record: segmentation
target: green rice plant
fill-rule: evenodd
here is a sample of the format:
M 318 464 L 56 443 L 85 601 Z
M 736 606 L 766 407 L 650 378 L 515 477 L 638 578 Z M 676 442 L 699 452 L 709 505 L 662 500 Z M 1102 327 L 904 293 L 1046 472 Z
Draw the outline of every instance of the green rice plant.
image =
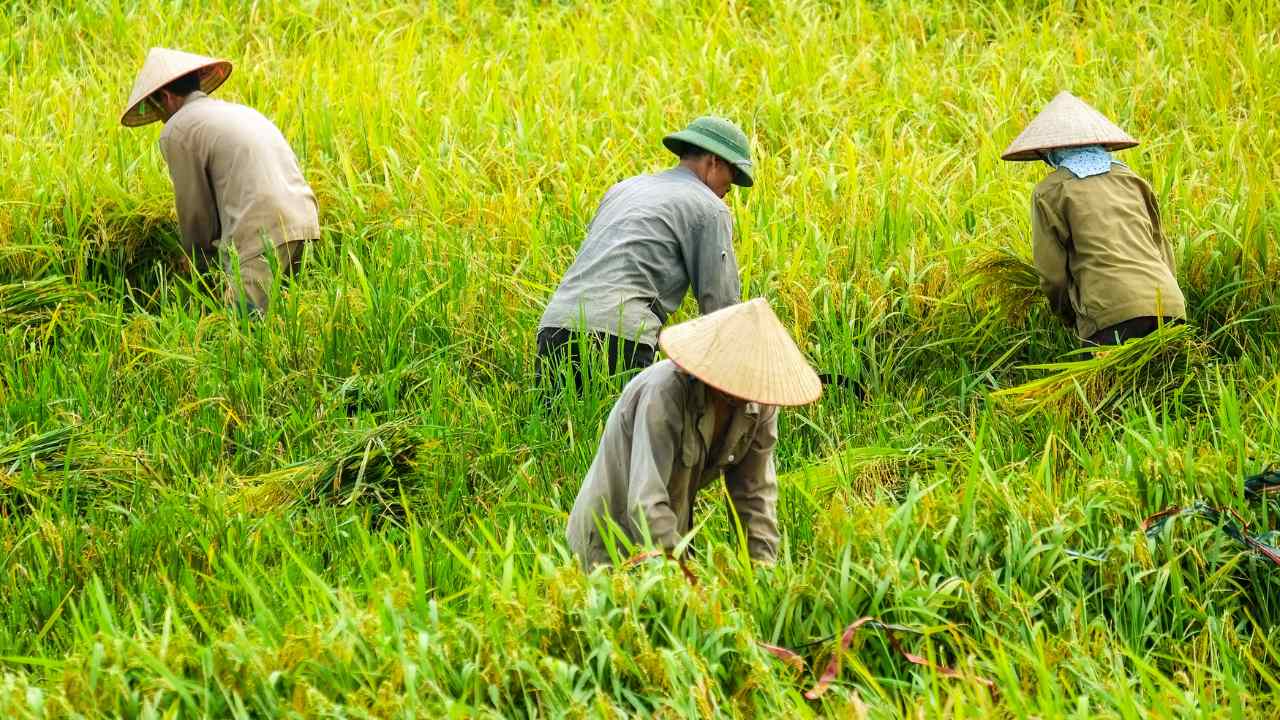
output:
M 1041 376 L 1015 386 L 1001 389 L 991 393 L 994 400 L 1019 412 L 1024 418 L 1037 412 L 1065 417 L 1086 417 L 1110 412 L 1134 399 L 1146 400 L 1156 405 L 1174 403 L 1201 405 L 1199 376 L 1210 364 L 1211 352 L 1191 325 L 1171 323 L 1145 337 L 1129 341 L 1121 345 L 1076 351 L 1080 359 L 1024 366 L 1022 370 L 1043 372 Z
M 8 447 L 0 503 L 0 717 L 1053 717 L 1273 717 L 1280 679 L 1280 574 L 1210 527 L 1183 526 L 1186 542 L 1148 544 L 1137 525 L 1148 512 L 1201 495 L 1237 510 L 1240 475 L 1280 456 L 1275 159 L 1280 155 L 1280 5 L 1260 0 L 946 3 L 940 0 L 463 2 L 13 0 L 0 5 L 0 283 L 59 276 L 88 294 L 0 321 L 0 444 Z M 543 303 L 572 260 L 598 202 L 619 179 L 672 166 L 661 136 L 707 111 L 735 118 L 751 138 L 758 183 L 728 195 L 744 297 L 767 296 L 831 384 L 815 405 L 781 411 L 775 461 L 780 475 L 778 562 L 755 566 L 710 489 L 697 509 L 693 588 L 672 563 L 585 573 L 564 546 L 564 524 L 618 391 L 614 380 L 594 376 L 580 399 L 568 393 L 547 409 L 533 383 L 532 345 Z M 1016 369 L 1059 357 L 1077 342 L 1046 311 L 1027 260 L 1028 198 L 1047 167 L 999 160 L 1001 149 L 1059 89 L 1074 91 L 1142 141 L 1117 156 L 1153 185 L 1194 325 L 1212 357 L 1147 346 L 1081 366 Z M 161 126 L 121 129 L 116 114 L 150 45 L 229 57 L 237 69 L 215 97 L 253 106 L 281 128 L 318 198 L 323 231 L 300 274 L 279 285 L 268 317 L 252 322 L 221 307 L 215 277 L 193 282 L 171 266 L 177 235 L 171 183 L 156 142 Z M 795 649 L 820 668 L 841 629 L 865 614 L 925 631 L 903 646 L 931 663 L 996 681 L 998 695 L 905 661 L 877 634 L 860 635 L 822 698 L 803 698 L 813 681 L 761 653 L 756 641 Z M 1273 501 L 1247 515 L 1259 537 L 1277 528 Z M 1037 378 L 1026 406 L 992 393 Z

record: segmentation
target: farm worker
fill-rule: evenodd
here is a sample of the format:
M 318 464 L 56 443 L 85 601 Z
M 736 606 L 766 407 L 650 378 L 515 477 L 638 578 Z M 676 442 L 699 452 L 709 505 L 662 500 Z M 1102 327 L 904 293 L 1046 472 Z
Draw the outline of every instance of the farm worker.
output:
M 778 406 L 802 405 L 816 400 L 821 393 L 821 382 L 764 299 L 752 299 L 662 330 L 658 343 L 667 358 L 641 372 L 628 383 L 607 419 L 599 447 L 570 513 L 567 530 L 568 543 L 587 568 L 611 562 L 610 546 L 617 537 L 613 528 L 634 545 L 647 537 L 670 554 L 694 526 L 695 495 L 723 475 L 733 511 L 740 522 L 751 558 L 767 563 L 775 559 L 779 539 L 776 510 L 778 491 L 773 454 L 778 435 Z M 616 554 L 626 551 L 618 544 Z
M 320 236 L 316 198 L 302 175 L 296 156 L 277 127 L 257 111 L 245 106 L 213 99 L 208 96 L 226 80 L 232 69 L 230 62 L 163 48 L 153 48 L 137 77 L 121 121 L 124 126 L 141 126 L 160 119 L 165 124 L 158 141 L 173 183 L 183 249 L 202 268 L 216 251 L 229 278 L 225 295 L 227 304 L 261 312 L 267 309 L 273 264 L 288 276 L 300 265 L 304 244 Z
M 678 164 L 667 171 L 625 179 L 608 190 L 599 206 L 574 261 L 545 308 L 537 336 L 537 374 L 541 377 L 567 358 L 578 386 L 581 381 L 581 347 L 586 344 L 606 350 L 609 373 L 647 367 L 654 361 L 656 336 L 668 316 L 679 308 L 690 286 L 703 315 L 740 301 L 741 292 L 732 238 L 732 218 L 723 199 L 734 184 L 750 188 L 754 181 L 747 136 L 731 121 L 710 116 L 697 118 L 685 129 L 665 137 L 662 144 L 679 158 Z
M 1163 235 L 1157 202 L 1150 185 L 1124 164 L 1112 159 L 1111 151 L 1137 146 L 1138 142 L 1089 105 L 1067 92 L 1061 92 L 1014 140 L 1001 156 L 1010 161 L 1042 160 L 1055 170 L 1033 190 L 1031 206 L 1034 260 L 1051 308 L 1069 326 L 1073 325 L 1084 345 L 1113 345 L 1149 334 L 1162 323 L 1183 322 L 1185 315 L 1184 297 L 1177 283 L 1171 247 Z

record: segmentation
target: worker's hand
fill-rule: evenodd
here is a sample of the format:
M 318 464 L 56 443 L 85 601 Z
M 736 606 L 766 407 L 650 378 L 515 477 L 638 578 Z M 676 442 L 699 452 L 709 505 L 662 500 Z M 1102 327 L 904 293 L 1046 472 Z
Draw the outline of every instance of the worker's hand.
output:
M 672 560 L 676 562 L 689 584 L 696 586 L 698 582 L 697 576 L 686 562 L 683 555 L 676 554 L 673 549 L 667 548 L 663 550 L 667 559 Z

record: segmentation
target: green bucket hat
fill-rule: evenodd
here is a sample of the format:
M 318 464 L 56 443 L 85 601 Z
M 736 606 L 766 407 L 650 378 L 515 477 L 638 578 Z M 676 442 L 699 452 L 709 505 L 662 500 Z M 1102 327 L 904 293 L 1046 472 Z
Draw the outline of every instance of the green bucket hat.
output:
M 685 129 L 663 137 L 663 145 L 678 156 L 685 146 L 694 146 L 713 153 L 732 165 L 735 169 L 733 183 L 747 188 L 753 185 L 752 173 L 753 169 L 747 136 L 737 125 L 725 119 L 712 116 L 704 116 L 696 119 Z

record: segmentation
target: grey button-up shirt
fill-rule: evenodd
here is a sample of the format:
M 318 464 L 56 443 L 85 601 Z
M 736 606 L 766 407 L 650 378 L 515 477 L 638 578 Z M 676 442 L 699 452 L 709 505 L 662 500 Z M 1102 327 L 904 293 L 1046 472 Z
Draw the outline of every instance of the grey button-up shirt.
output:
M 655 346 L 658 332 L 668 316 L 677 310 L 691 286 L 701 313 L 706 314 L 741 301 L 737 262 L 732 244 L 732 219 L 728 207 L 690 169 L 678 167 L 664 172 L 630 178 L 612 186 L 603 199 L 575 259 L 545 309 L 539 326 L 603 332 Z
M 723 474 L 730 499 L 745 531 L 750 555 L 757 560 L 774 561 L 779 540 L 776 511 L 778 488 L 772 453 L 777 440 L 777 408 L 749 402 L 733 411 L 721 442 L 713 448 L 715 413 L 704 384 L 666 359 L 641 372 L 626 387 L 610 413 L 597 452 L 570 513 L 567 531 L 570 546 L 588 568 L 611 561 L 599 529 L 611 520 L 633 543 L 641 540 L 645 526 L 656 546 L 672 549 L 692 527 L 695 495 Z
M 260 255 L 266 246 L 278 246 L 291 241 L 316 239 L 320 232 L 316 200 L 286 139 L 272 122 L 250 107 L 213 99 L 198 91 L 189 95 L 181 108 L 167 121 L 158 141 L 173 183 L 183 246 L 190 253 L 197 249 L 206 253 L 218 249 L 238 251 L 241 261 Z

